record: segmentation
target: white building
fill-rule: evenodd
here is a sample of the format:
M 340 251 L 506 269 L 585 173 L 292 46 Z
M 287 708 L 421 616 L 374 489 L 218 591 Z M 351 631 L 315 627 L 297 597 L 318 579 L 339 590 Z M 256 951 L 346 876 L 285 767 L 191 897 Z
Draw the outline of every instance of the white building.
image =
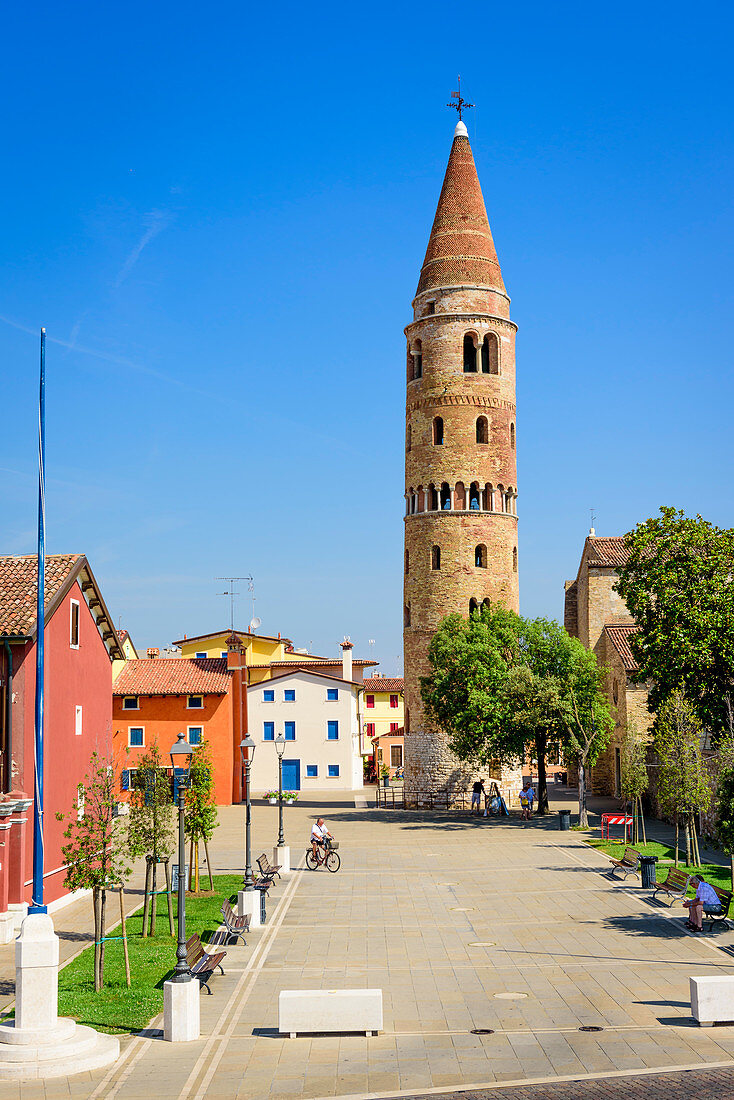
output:
M 351 648 L 344 651 L 344 678 L 339 678 L 301 666 L 275 678 L 251 685 L 248 689 L 248 723 L 250 735 L 256 743 L 251 774 L 251 789 L 255 798 L 278 788 L 278 759 L 274 741 L 282 734 L 287 742 L 283 758 L 283 789 L 301 791 L 301 796 L 331 790 L 354 790 L 363 788 L 363 772 L 358 705 L 361 685 L 351 680 Z

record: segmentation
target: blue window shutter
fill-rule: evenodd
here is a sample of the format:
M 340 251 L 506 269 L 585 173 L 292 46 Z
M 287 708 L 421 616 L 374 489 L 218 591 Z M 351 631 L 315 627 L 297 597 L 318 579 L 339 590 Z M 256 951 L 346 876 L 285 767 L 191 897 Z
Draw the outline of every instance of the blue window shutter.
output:
M 286 721 L 285 724 L 285 740 L 295 740 L 296 736 L 296 730 L 294 721 Z
M 264 722 L 264 740 L 269 741 L 274 740 L 274 722 Z
M 327 724 L 327 740 L 337 740 L 339 736 L 338 729 L 338 721 L 334 720 L 330 720 Z
M 121 784 L 121 789 L 125 791 L 129 790 L 129 769 L 125 769 L 122 771 Z

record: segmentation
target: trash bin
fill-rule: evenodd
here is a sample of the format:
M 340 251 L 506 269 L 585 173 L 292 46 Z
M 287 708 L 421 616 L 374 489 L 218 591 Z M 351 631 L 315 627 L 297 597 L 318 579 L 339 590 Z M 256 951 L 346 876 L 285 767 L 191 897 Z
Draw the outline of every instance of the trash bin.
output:
M 559 818 L 559 823 L 558 828 L 562 831 L 569 831 L 570 829 L 571 810 L 558 810 Z
M 260 919 L 263 926 L 266 922 L 266 898 L 267 888 L 262 888 L 258 886 L 257 888 L 260 894 Z
M 653 889 L 656 884 L 656 874 L 655 865 L 658 861 L 658 857 L 652 856 L 641 856 L 640 862 L 641 868 L 641 883 L 643 888 L 648 889 Z

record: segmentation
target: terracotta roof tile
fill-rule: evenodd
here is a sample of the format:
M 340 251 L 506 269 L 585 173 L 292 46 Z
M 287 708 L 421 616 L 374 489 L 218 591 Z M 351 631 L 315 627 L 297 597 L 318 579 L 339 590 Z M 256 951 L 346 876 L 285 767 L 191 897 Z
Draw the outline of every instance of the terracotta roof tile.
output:
M 37 592 L 37 555 L 29 555 L 0 557 L 0 636 L 30 636 L 35 628 Z M 63 555 L 47 555 L 45 560 L 44 581 L 45 607 L 48 608 L 83 555 L 67 554 Z
M 378 692 L 401 693 L 404 689 L 404 680 L 402 677 L 398 678 L 378 677 L 370 677 L 363 680 L 364 690 L 368 692 Z
M 629 554 L 625 546 L 623 537 L 599 537 L 589 536 L 587 540 L 589 545 L 588 565 L 620 566 L 626 564 Z
M 637 671 L 638 665 L 629 644 L 631 636 L 638 630 L 635 624 L 629 625 L 606 625 L 604 629 L 611 643 L 619 655 L 626 671 L 631 672 Z
M 465 284 L 493 287 L 504 293 L 505 289 L 473 157 L 468 138 L 464 136 L 455 136 L 453 143 L 416 294 L 429 289 L 450 285 Z
M 230 678 L 225 658 L 177 658 L 132 659 L 126 663 L 113 687 L 113 695 L 152 695 L 225 694 L 229 691 Z

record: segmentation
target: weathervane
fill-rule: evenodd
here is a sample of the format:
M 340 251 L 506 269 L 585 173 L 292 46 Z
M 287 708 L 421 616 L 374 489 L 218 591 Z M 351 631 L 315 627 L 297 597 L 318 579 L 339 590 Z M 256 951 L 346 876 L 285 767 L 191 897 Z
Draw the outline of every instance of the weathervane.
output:
M 448 103 L 447 106 L 453 109 L 457 110 L 460 122 L 462 119 L 462 110 L 465 110 L 474 107 L 475 105 L 464 100 L 461 95 L 461 79 L 459 74 L 458 79 L 458 91 L 453 92 L 451 93 L 452 99 L 458 101 Z

